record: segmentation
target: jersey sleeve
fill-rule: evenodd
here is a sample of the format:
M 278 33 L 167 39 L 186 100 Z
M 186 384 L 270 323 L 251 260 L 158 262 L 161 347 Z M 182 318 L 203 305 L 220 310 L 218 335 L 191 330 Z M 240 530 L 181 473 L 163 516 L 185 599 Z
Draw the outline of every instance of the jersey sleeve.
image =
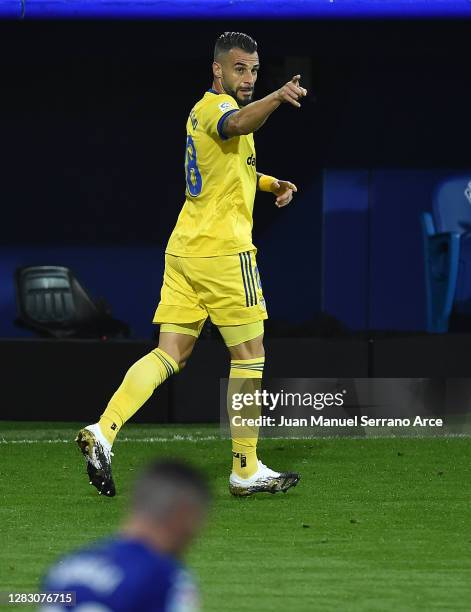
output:
M 223 123 L 228 116 L 235 112 L 239 111 L 239 107 L 232 96 L 225 94 L 213 95 L 211 100 L 200 109 L 199 118 L 202 129 L 208 134 L 214 138 L 226 141 L 229 137 L 225 135 L 222 130 Z

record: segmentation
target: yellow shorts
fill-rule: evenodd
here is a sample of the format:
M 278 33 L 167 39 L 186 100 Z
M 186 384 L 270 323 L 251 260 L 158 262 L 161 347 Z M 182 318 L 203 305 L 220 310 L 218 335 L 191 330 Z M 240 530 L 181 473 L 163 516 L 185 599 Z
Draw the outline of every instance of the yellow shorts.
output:
M 265 319 L 268 317 L 255 256 L 256 249 L 234 255 L 207 257 L 179 257 L 166 253 L 165 258 L 165 267 L 161 298 L 153 319 L 153 323 L 187 323 L 204 320 L 209 316 L 215 325 L 240 325 Z

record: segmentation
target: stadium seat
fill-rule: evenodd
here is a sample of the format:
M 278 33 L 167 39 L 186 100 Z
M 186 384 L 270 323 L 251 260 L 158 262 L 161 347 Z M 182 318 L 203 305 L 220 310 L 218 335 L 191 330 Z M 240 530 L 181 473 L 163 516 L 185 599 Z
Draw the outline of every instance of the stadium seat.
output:
M 454 319 L 467 321 L 466 326 L 471 328 L 471 171 L 468 175 L 455 176 L 441 183 L 434 193 L 432 213 L 422 213 L 422 228 L 424 240 L 427 311 L 427 331 L 437 333 L 443 333 L 449 330 L 452 312 Z
M 42 337 L 64 338 L 69 337 L 84 338 L 129 337 L 128 325 L 112 318 L 109 308 L 103 300 L 94 302 L 75 277 L 69 268 L 58 266 L 33 266 L 17 268 L 15 276 L 17 307 L 19 315 L 15 322 L 19 326 L 32 330 Z

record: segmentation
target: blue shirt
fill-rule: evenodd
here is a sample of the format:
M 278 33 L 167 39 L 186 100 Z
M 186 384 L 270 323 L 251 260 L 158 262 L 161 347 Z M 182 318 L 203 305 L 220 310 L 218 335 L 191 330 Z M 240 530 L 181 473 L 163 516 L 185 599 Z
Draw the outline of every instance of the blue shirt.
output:
M 43 583 L 43 591 L 76 591 L 76 607 L 63 607 L 59 605 L 42 606 L 41 612 L 65 612 L 72 609 L 80 611 L 81 607 L 99 612 L 191 612 L 199 610 L 199 599 L 197 589 L 189 573 L 179 562 L 170 556 L 161 554 L 141 542 L 121 537 L 103 540 L 90 547 L 64 557 L 50 569 Z

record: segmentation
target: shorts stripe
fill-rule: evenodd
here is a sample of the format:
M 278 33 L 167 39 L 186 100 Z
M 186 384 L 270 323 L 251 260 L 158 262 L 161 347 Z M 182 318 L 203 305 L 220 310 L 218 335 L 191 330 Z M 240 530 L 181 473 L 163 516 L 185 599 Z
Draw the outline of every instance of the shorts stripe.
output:
M 257 304 L 258 299 L 256 290 L 254 278 L 252 270 L 252 264 L 250 252 L 247 252 L 247 256 L 248 260 L 250 274 L 253 290 L 254 300 L 254 304 Z
M 252 289 L 249 276 L 249 265 L 248 256 L 247 252 L 243 252 L 243 256 L 245 263 L 245 272 L 246 280 L 249 292 L 250 300 L 250 306 L 254 306 L 254 296 L 252 292 Z
M 245 278 L 243 254 L 239 253 L 240 262 L 241 266 L 241 270 L 244 287 L 246 299 L 246 305 L 248 308 L 249 304 L 249 297 L 247 287 L 246 278 Z
M 244 252 L 239 254 L 241 261 L 241 265 L 244 284 L 244 288 L 246 292 L 246 306 L 253 306 L 257 304 L 258 300 L 254 278 L 252 268 L 252 263 L 251 259 L 250 252 Z

